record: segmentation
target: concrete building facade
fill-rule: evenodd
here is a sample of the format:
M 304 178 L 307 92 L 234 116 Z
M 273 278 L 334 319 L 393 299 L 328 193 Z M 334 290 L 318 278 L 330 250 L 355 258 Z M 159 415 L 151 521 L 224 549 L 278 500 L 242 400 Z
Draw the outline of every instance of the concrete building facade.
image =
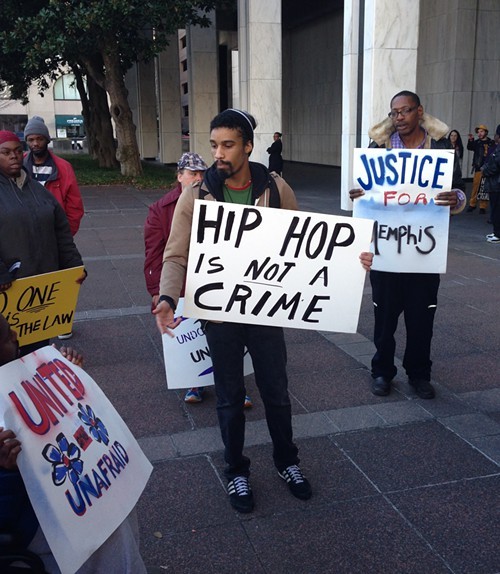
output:
M 248 110 L 258 121 L 253 159 L 267 164 L 266 148 L 271 144 L 274 131 L 282 131 L 284 160 L 342 167 L 342 189 L 349 190 L 352 148 L 368 144 L 368 128 L 386 115 L 392 95 L 403 89 L 415 90 L 420 96 L 425 109 L 459 131 L 464 139 L 480 123 L 486 124 L 492 134 L 500 119 L 500 52 L 496 49 L 500 24 L 500 3 L 496 0 L 406 0 L 395 2 L 387 0 L 309 0 L 306 11 L 299 0 L 237 0 L 234 15 L 215 13 L 209 29 L 189 28 L 186 35 L 187 68 L 189 75 L 189 126 L 191 150 L 210 158 L 208 127 L 210 119 L 223 108 L 233 106 Z M 174 155 L 160 155 L 160 160 L 167 163 L 175 161 Z M 468 175 L 470 159 L 467 154 L 464 160 L 464 176 Z
M 345 195 L 350 186 L 352 148 L 368 145 L 368 128 L 387 114 L 392 95 L 403 89 L 415 90 L 420 96 L 425 109 L 459 131 L 465 141 L 477 124 L 487 124 L 491 135 L 500 120 L 500 58 L 498 35 L 500 28 L 500 2 L 496 0 L 338 0 L 309 0 L 306 10 L 301 0 L 234 0 L 233 10 L 212 13 L 209 28 L 190 27 L 173 35 L 169 46 L 153 63 L 137 65 L 126 75 L 141 157 L 174 164 L 184 150 L 197 151 L 210 162 L 209 121 L 220 111 L 228 107 L 239 107 L 253 114 L 258 122 L 252 159 L 268 164 L 267 148 L 275 131 L 283 132 L 283 154 L 284 160 L 342 167 L 343 207 L 350 207 Z M 28 106 L 0 100 L 0 117 L 43 115 L 52 134 L 62 133 L 57 117 L 80 116 L 80 102 L 55 99 L 53 89 L 40 99 L 33 89 Z M 464 158 L 464 177 L 469 175 L 471 159 L 467 153 Z

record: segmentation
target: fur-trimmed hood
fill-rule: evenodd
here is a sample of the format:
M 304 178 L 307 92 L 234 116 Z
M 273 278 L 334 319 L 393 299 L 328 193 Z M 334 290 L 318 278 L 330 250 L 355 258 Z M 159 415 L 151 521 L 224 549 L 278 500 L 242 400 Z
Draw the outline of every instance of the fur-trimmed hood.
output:
M 391 136 L 395 131 L 392 121 L 388 116 L 381 122 L 371 127 L 368 133 L 369 137 L 380 147 L 384 146 L 387 147 Z M 450 129 L 444 122 L 424 112 L 422 119 L 420 123 L 421 127 L 425 129 L 431 138 L 437 141 L 446 136 Z

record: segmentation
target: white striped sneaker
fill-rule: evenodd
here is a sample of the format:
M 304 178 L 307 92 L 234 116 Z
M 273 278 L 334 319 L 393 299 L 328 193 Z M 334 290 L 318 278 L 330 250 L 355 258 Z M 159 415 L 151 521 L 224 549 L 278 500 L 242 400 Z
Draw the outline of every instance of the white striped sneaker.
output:
M 228 482 L 227 487 L 231 506 L 240 513 L 250 513 L 254 508 L 254 503 L 253 494 L 250 486 L 248 477 L 242 476 L 238 476 Z
M 291 492 L 294 496 L 302 500 L 307 500 L 311 497 L 312 493 L 311 485 L 300 469 L 298 465 L 292 465 L 278 473 L 281 478 L 286 481 Z

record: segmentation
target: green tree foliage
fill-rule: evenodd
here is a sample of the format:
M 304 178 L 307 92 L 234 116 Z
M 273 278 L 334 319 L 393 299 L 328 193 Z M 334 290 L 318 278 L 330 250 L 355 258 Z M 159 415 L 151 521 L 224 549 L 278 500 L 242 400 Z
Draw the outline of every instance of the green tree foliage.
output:
M 117 155 L 123 175 L 137 176 L 141 170 L 135 132 L 123 77 L 136 61 L 149 60 L 165 48 L 176 31 L 189 25 L 207 26 L 210 22 L 207 15 L 212 9 L 228 5 L 224 0 L 195 1 L 191 0 L 28 0 L 2 0 L 2 16 L 0 20 L 0 78 L 4 85 L 8 85 L 15 100 L 25 98 L 29 85 L 36 80 L 41 91 L 47 88 L 47 78 L 53 79 L 59 75 L 64 66 L 78 66 L 109 94 L 111 105 L 110 110 L 115 123 L 118 142 Z

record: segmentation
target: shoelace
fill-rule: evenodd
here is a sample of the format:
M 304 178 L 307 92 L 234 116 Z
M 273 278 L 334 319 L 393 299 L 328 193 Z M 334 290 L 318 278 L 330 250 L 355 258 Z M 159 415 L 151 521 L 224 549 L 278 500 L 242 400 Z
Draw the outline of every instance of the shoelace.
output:
M 304 478 L 302 473 L 299 467 L 295 465 L 293 465 L 286 468 L 285 472 L 287 476 L 287 480 L 296 483 L 300 483 L 304 482 Z
M 228 488 L 230 494 L 236 493 L 239 496 L 244 496 L 250 494 L 250 489 L 248 479 L 245 477 L 236 477 L 228 484 L 229 490 Z

